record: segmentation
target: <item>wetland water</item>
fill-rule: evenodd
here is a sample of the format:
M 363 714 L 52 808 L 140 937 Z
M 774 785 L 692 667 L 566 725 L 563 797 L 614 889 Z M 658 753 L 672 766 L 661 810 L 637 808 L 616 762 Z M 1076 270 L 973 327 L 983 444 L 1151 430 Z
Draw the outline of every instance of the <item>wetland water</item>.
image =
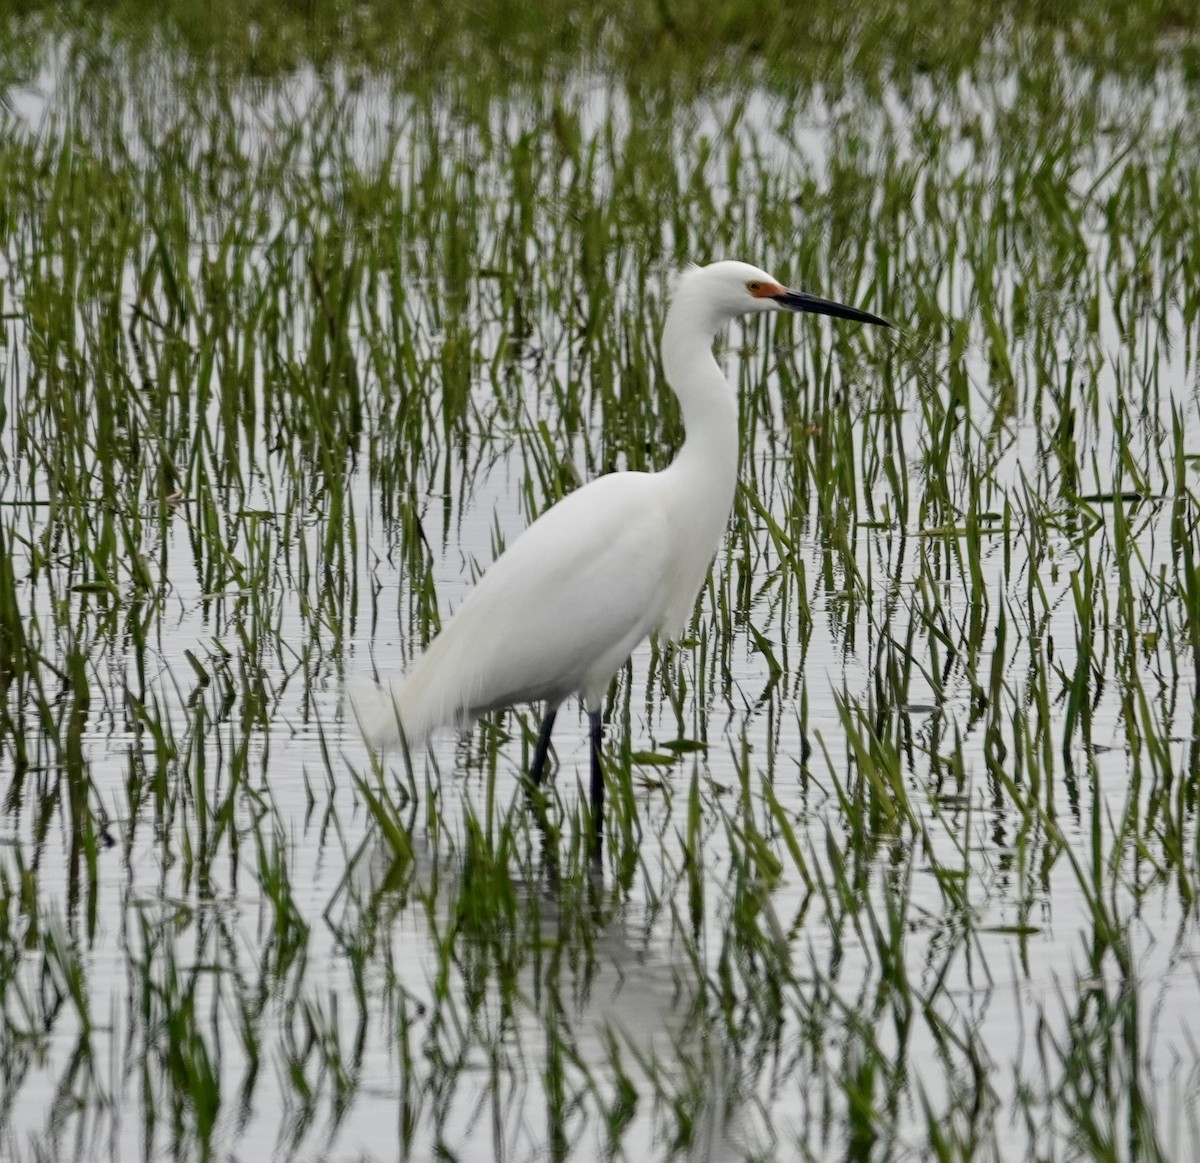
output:
M 93 50 L 81 35 L 40 43 L 4 96 L 0 486 L 0 1005 L 0 1158 L 396 1159 L 1193 1158 L 1200 1138 L 1196 669 L 1200 646 L 1200 426 L 1196 366 L 1200 154 L 1192 90 L 1170 62 L 1140 81 L 1100 77 L 1065 58 L 1051 69 L 1001 49 L 979 75 L 795 97 L 762 84 L 700 96 L 629 89 L 585 71 L 534 86 L 444 84 L 432 93 L 336 68 L 252 83 L 218 78 L 177 48 Z M 657 336 L 672 269 L 728 255 L 894 320 L 895 335 L 813 322 L 733 326 L 719 356 L 741 396 L 744 490 L 685 642 L 638 649 L 606 712 L 610 806 L 602 881 L 587 874 L 585 722 L 570 706 L 559 718 L 552 832 L 539 834 L 520 787 L 538 725 L 527 708 L 437 738 L 428 754 L 375 767 L 342 708 L 347 680 L 399 673 L 498 550 L 559 495 L 601 471 L 665 466 L 682 437 L 657 371 Z

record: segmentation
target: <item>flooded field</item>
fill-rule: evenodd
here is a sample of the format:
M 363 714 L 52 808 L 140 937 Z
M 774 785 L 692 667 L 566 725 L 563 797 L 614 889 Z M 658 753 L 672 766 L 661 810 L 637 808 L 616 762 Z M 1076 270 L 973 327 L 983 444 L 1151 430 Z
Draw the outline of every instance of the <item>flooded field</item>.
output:
M 850 26 L 816 3 L 808 31 L 772 8 L 758 37 L 734 18 L 698 53 L 682 17 L 595 32 L 531 14 L 510 45 L 487 20 L 474 32 L 416 21 L 407 53 L 362 56 L 351 33 L 238 38 L 198 46 L 185 23 L 129 30 L 128 16 L 13 16 L 0 66 L 0 1159 L 578 1160 L 1194 1159 L 1200 1137 L 1200 691 L 1200 157 L 1195 24 L 1126 8 L 1128 60 L 1086 22 L 970 29 L 957 4 L 920 54 L 921 3 Z M 400 676 L 504 545 L 556 500 L 600 473 L 666 467 L 684 435 L 659 365 L 658 336 L 675 271 L 725 256 L 757 263 L 794 285 L 887 316 L 891 332 L 804 318 L 735 322 L 717 354 L 738 395 L 744 457 L 733 519 L 683 641 L 639 647 L 605 707 L 606 844 L 599 872 L 589 866 L 587 719 L 573 702 L 559 715 L 548 824 L 540 827 L 522 784 L 537 738 L 538 708 L 497 713 L 411 757 L 371 756 L 345 706 L 348 684 Z

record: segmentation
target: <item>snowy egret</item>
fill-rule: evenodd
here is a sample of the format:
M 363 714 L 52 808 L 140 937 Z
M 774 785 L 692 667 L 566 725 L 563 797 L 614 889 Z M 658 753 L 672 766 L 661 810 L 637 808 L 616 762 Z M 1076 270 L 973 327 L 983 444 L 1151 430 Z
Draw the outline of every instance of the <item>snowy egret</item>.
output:
M 711 350 L 717 332 L 738 315 L 787 310 L 888 326 L 885 320 L 861 310 L 787 288 L 764 271 L 740 261 L 722 261 L 686 270 L 676 283 L 662 333 L 662 362 L 667 382 L 679 400 L 686 438 L 674 462 L 660 472 L 615 472 L 590 482 L 546 511 L 494 562 L 405 677 L 389 687 L 372 686 L 350 696 L 361 729 L 370 745 L 417 744 L 437 725 L 466 722 L 487 711 L 519 703 L 543 702 L 546 708 L 530 772 L 532 784 L 541 784 L 557 710 L 566 697 L 577 695 L 588 712 L 591 749 L 591 808 L 597 853 L 602 835 L 601 707 L 609 684 L 636 646 L 655 631 L 674 637 L 686 627 L 727 523 L 735 494 L 739 458 L 738 413 L 734 394 Z

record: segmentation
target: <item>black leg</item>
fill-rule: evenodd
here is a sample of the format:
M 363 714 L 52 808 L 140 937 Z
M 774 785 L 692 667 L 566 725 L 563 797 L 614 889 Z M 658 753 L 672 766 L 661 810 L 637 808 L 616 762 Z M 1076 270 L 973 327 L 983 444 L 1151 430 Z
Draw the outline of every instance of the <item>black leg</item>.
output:
M 598 860 L 601 854 L 603 835 L 604 782 L 601 759 L 603 728 L 600 710 L 589 711 L 589 723 L 591 747 L 591 785 L 590 792 L 592 817 L 594 832 L 594 858 Z
M 558 709 L 555 705 L 547 710 L 541 725 L 539 737 L 530 771 L 530 779 L 534 787 L 540 787 L 543 779 L 544 769 L 551 741 L 551 737 Z
M 527 802 L 534 815 L 536 825 L 541 835 L 543 862 L 549 887 L 553 889 L 558 884 L 557 851 L 557 830 L 552 827 L 547 811 L 547 804 L 541 788 L 558 707 L 550 704 L 546 711 L 541 724 L 538 740 L 525 788 Z

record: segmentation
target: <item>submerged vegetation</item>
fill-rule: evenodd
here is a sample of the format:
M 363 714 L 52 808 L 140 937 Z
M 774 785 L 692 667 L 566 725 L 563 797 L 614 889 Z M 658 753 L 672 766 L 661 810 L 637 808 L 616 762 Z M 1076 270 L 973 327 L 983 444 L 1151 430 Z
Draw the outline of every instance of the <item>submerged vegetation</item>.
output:
M 1200 1138 L 1200 813 L 1200 380 L 1200 133 L 1196 11 L 1171 2 L 936 4 L 773 3 L 534 4 L 174 4 L 153 22 L 133 0 L 69 10 L 10 5 L 0 38 L 0 1150 L 4 1158 L 584 1159 L 1190 1159 Z M 589 875 L 583 732 L 559 731 L 556 781 L 543 811 L 530 812 L 520 782 L 537 738 L 534 712 L 499 713 L 407 762 L 370 757 L 341 707 L 348 678 L 401 672 L 507 540 L 580 481 L 611 470 L 665 466 L 682 434 L 660 380 L 656 339 L 673 270 L 716 257 L 745 257 L 794 284 L 888 315 L 895 334 L 799 320 L 733 326 L 719 354 L 739 390 L 744 456 L 736 514 L 685 641 L 640 649 L 609 699 L 607 848 L 601 880 Z

